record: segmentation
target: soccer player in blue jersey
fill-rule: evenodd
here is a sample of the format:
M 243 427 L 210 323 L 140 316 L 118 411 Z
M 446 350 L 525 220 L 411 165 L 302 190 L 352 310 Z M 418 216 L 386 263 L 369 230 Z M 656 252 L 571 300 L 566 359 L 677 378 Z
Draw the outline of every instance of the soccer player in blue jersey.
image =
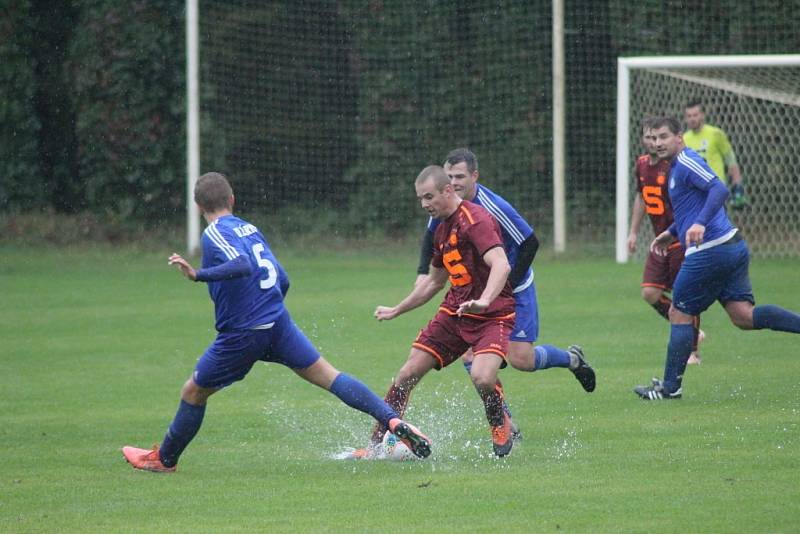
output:
M 646 400 L 680 399 L 682 395 L 682 379 L 692 347 L 693 325 L 696 317 L 717 300 L 722 304 L 734 325 L 743 330 L 768 329 L 800 334 L 800 315 L 774 305 L 756 306 L 748 274 L 749 262 L 749 250 L 744 240 L 728 218 L 723 205 L 729 194 L 729 190 L 698 153 L 684 146 L 680 123 L 672 117 L 663 117 L 655 120 L 652 125 L 656 138 L 656 147 L 659 158 L 668 160 L 671 164 L 668 181 L 670 199 L 673 207 L 674 221 L 669 228 L 654 238 L 650 248 L 663 255 L 673 241 L 679 240 L 685 245 L 685 258 L 673 285 L 673 300 L 669 313 L 671 328 L 663 380 L 654 379 L 652 385 L 635 387 L 634 393 Z
M 370 415 L 404 441 L 416 456 L 425 457 L 430 454 L 430 441 L 413 426 L 401 420 L 393 409 L 358 380 L 338 371 L 320 355 L 308 339 L 293 322 L 283 301 L 290 282 L 260 231 L 253 225 L 233 215 L 234 194 L 225 175 L 211 172 L 199 177 L 193 195 L 208 224 L 202 236 L 202 269 L 196 270 L 177 253 L 169 257 L 169 264 L 177 267 L 190 281 L 206 282 L 215 307 L 217 337 L 199 360 L 192 375 L 183 386 L 178 410 L 160 446 L 150 450 L 127 446 L 123 448 L 123 456 L 134 468 L 159 472 L 174 472 L 181 453 L 200 429 L 209 397 L 223 388 L 243 379 L 257 361 L 280 363 L 311 383 L 330 391 L 346 404 Z

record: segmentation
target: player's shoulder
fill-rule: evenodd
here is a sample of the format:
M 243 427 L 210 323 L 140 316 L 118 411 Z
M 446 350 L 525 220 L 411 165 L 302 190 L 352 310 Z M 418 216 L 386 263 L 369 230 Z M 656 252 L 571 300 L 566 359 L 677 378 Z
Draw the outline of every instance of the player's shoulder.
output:
M 474 202 L 483 207 L 498 219 L 503 219 L 504 216 L 513 218 L 519 216 L 519 214 L 514 206 L 503 197 L 485 186 L 478 184 L 476 195 Z
M 220 225 L 220 219 L 216 219 L 208 224 L 203 231 L 203 235 L 210 238 L 215 236 L 220 233 L 220 229 L 224 229 L 225 227 L 224 225 Z
M 636 163 L 636 168 L 641 172 L 646 172 L 651 169 L 655 165 L 652 165 L 651 159 L 649 154 L 642 154 L 637 158 Z
M 706 179 L 710 179 L 714 177 L 713 171 L 711 171 L 705 159 L 692 149 L 687 147 L 678 153 L 673 164 L 673 169 L 685 172 L 691 172 L 697 174 Z
M 458 209 L 461 216 L 469 224 L 476 224 L 479 222 L 486 220 L 493 220 L 491 213 L 483 206 L 471 201 L 463 200 L 459 205 Z
M 505 207 L 511 207 L 510 203 L 502 196 L 489 188 L 479 183 L 476 186 L 476 194 L 473 202 L 491 211 L 491 205 L 499 205 Z
M 700 138 L 707 140 L 707 142 L 712 143 L 718 142 L 724 140 L 727 136 L 724 131 L 719 127 L 709 124 L 704 124 L 699 135 Z
M 677 153 L 673 162 L 673 166 L 676 168 L 685 168 L 690 166 L 694 162 L 702 161 L 702 157 L 693 149 L 689 147 L 685 147 L 685 148 Z

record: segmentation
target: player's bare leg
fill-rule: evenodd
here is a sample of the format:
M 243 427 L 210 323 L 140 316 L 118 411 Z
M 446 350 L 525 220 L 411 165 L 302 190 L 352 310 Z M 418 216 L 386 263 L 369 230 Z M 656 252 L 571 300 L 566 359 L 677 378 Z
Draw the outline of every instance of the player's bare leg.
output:
M 387 404 L 398 413 L 401 418 L 403 417 L 413 389 L 420 380 L 431 370 L 435 367 L 436 362 L 430 354 L 417 348 L 412 348 L 408 358 L 395 377 L 384 399 Z M 387 429 L 385 425 L 376 422 L 370 440 L 370 448 L 374 448 L 380 444 Z M 367 449 L 359 449 L 354 453 L 354 457 L 367 457 L 371 452 Z
M 657 313 L 665 319 L 669 321 L 669 311 L 672 301 L 661 286 L 643 285 L 641 289 L 641 296 L 650 306 L 654 308 Z
M 518 440 L 522 439 L 522 434 L 519 428 L 514 421 L 507 399 L 506 400 L 504 389 L 501 381 L 498 376 L 495 387 L 495 388 L 503 400 L 503 410 L 508 415 L 511 420 L 512 436 L 513 440 Z M 465 369 L 471 376 L 471 369 L 474 357 L 471 347 L 468 351 L 463 354 L 461 358 Z
M 503 399 L 496 388 L 497 374 L 504 360 L 497 355 L 492 353 L 483 353 L 474 359 L 470 374 L 473 382 L 481 397 L 484 404 L 486 415 L 491 431 L 494 451 L 497 456 L 502 457 L 507 455 L 511 452 L 514 442 L 511 429 L 511 419 L 503 409 Z
M 700 322 L 700 316 L 695 317 L 695 321 L 694 325 L 695 329 L 694 334 L 692 351 L 689 358 L 686 364 L 693 365 L 699 365 L 702 361 L 700 356 L 699 349 L 699 345 L 704 341 L 705 337 L 705 333 L 699 328 Z
M 732 301 L 725 304 L 725 309 L 734 325 L 743 330 L 753 330 L 753 312 L 754 306 L 750 302 L 744 301 Z

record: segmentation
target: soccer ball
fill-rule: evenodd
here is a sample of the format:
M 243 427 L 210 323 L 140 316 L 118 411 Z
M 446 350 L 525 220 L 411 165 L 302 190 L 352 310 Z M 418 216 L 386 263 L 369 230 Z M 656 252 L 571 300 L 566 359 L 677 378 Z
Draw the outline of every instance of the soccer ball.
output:
M 382 443 L 381 458 L 392 461 L 401 461 L 416 460 L 417 458 L 404 442 L 392 433 L 387 431 L 384 435 Z

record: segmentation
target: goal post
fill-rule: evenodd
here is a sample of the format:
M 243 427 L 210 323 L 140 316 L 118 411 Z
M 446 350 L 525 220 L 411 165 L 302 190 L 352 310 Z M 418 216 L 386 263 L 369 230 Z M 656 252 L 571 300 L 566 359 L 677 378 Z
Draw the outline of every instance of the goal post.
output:
M 747 210 L 733 215 L 737 226 L 742 227 L 754 254 L 763 257 L 800 257 L 800 210 L 795 209 L 800 198 L 800 102 L 800 54 L 775 55 L 620 57 L 617 64 L 616 193 L 615 245 L 617 263 L 628 261 L 627 239 L 632 195 L 632 172 L 640 137 L 638 126 L 643 116 L 667 114 L 682 118 L 683 106 L 692 98 L 700 98 L 704 105 L 708 123 L 718 126 L 728 133 L 740 164 L 750 204 Z M 641 257 L 651 235 L 642 231 L 638 250 Z M 643 224 L 643 230 L 650 228 L 650 224 Z
M 194 200 L 193 192 L 196 181 L 199 176 L 200 162 L 199 146 L 200 142 L 199 105 L 199 27 L 198 0 L 186 0 L 186 67 L 187 93 L 186 97 L 187 105 L 187 174 L 186 178 L 187 252 L 190 256 L 196 254 L 200 251 L 200 217 L 198 208 Z

